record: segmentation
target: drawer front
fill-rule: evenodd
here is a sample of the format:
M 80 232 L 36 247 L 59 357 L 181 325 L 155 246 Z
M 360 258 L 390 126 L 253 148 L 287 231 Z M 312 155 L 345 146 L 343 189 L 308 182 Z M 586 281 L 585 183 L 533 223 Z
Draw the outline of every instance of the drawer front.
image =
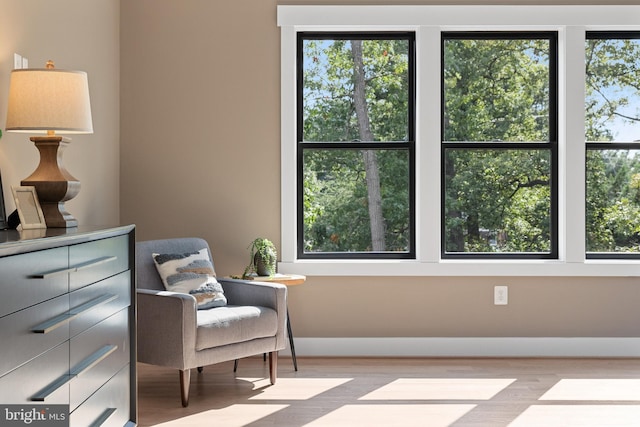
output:
M 69 347 L 67 341 L 26 364 L 0 378 L 0 401 L 6 404 L 27 404 L 35 401 L 47 404 L 69 404 L 69 382 L 63 381 L 68 377 L 69 361 Z M 42 399 L 36 399 L 39 395 Z
M 2 343 L 2 354 L 0 358 L 0 376 L 5 374 L 32 359 L 67 340 L 69 336 L 69 320 L 68 316 L 69 304 L 69 295 L 64 295 L 39 304 L 4 317 L 0 319 L 0 343 Z
M 70 386 L 70 404 L 72 410 L 84 401 L 129 362 L 129 357 L 128 310 L 124 309 L 72 339 L 70 343 L 70 358 L 71 374 L 76 375 Z
M 0 258 L 0 317 L 63 294 L 68 292 L 68 248 L 64 247 Z
M 130 286 L 131 276 L 129 271 L 117 275 L 77 290 L 70 294 L 70 300 L 71 312 L 78 314 L 70 321 L 70 336 L 72 337 L 95 325 L 131 304 Z
M 129 269 L 129 237 L 125 235 L 116 237 L 74 245 L 69 247 L 69 266 L 73 270 L 70 275 L 70 290 L 74 290 L 114 275 Z
M 74 427 L 102 426 L 103 427 L 123 427 L 130 419 L 130 399 L 129 392 L 130 388 L 129 375 L 129 365 L 126 365 L 112 378 L 102 387 L 79 407 L 70 413 L 70 425 Z

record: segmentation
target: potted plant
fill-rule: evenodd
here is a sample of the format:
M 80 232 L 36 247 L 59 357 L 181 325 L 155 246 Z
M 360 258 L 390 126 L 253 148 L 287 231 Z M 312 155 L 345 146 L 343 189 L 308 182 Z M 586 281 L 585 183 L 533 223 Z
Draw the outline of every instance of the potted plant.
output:
M 276 269 L 277 251 L 275 245 L 269 240 L 265 238 L 257 238 L 249 245 L 250 255 L 250 262 L 243 273 L 243 277 L 249 277 L 254 274 L 258 276 L 274 276 Z

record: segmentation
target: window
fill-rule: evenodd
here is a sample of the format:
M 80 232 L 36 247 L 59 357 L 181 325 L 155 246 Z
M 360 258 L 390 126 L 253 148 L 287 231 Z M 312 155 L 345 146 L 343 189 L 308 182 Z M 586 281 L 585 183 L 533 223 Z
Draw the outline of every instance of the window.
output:
M 415 194 L 414 43 L 414 33 L 303 33 L 298 33 L 297 181 L 298 258 L 327 258 L 415 258 Z
M 640 55 L 640 6 L 537 5 L 507 6 L 388 5 L 382 6 L 278 5 L 278 19 L 281 35 L 281 242 L 281 272 L 329 276 L 635 276 L 640 255 L 640 111 L 638 63 Z M 363 89 L 356 91 L 352 40 L 362 45 Z M 368 153 L 377 163 L 379 190 L 370 191 L 367 182 Z M 360 128 L 357 110 L 369 114 L 369 132 Z M 380 206 L 371 212 L 370 193 Z
M 587 145 L 586 174 L 586 246 L 588 258 L 640 257 L 640 32 L 587 32 L 585 52 L 586 97 L 585 116 Z
M 443 32 L 442 37 L 442 87 L 443 95 L 442 118 L 442 257 L 480 257 L 557 258 L 557 34 L 556 32 L 520 32 Z

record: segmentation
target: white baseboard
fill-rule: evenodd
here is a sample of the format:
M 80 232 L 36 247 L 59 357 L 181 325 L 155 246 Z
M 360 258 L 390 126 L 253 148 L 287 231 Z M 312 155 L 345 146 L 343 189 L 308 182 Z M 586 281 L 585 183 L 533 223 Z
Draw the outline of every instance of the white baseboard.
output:
M 640 357 L 640 338 L 631 337 L 503 337 L 456 338 L 381 337 L 377 338 L 294 338 L 296 356 L 355 357 L 633 357 Z M 288 346 L 281 354 L 291 355 Z

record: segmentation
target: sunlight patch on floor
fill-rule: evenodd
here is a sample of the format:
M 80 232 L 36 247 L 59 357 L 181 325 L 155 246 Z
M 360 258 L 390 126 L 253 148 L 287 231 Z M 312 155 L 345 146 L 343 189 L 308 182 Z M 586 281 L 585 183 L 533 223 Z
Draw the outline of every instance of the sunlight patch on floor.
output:
M 401 422 L 402 427 L 423 427 L 427 425 L 431 427 L 447 427 L 475 408 L 476 405 L 436 404 L 432 405 L 422 404 L 405 405 L 393 404 L 377 405 L 369 404 L 361 405 L 345 405 L 305 425 L 305 427 L 352 427 L 357 426 L 376 427 L 385 427 L 394 426 Z
M 157 424 L 153 427 L 170 427 L 174 426 L 185 427 L 201 427 L 205 426 L 232 427 L 241 427 L 249 425 L 271 415 L 288 407 L 290 405 L 273 405 L 269 404 L 259 405 L 253 405 L 236 404 L 223 408 L 210 410 L 187 416 L 171 421 L 165 423 Z
M 294 378 L 278 378 L 275 385 L 261 389 L 260 394 L 249 398 L 249 400 L 306 400 L 314 398 L 320 394 L 342 385 L 352 380 L 352 378 L 304 378 L 300 379 Z M 249 379 L 259 386 L 259 382 L 257 383 L 253 380 Z
M 437 378 L 400 378 L 364 396 L 358 400 L 489 400 L 513 383 L 515 379 Z
M 640 419 L 640 405 L 535 405 L 528 408 L 511 423 L 508 427 L 615 427 L 637 427 Z
M 562 379 L 539 399 L 542 400 L 561 400 L 584 401 L 640 401 L 640 379 Z

